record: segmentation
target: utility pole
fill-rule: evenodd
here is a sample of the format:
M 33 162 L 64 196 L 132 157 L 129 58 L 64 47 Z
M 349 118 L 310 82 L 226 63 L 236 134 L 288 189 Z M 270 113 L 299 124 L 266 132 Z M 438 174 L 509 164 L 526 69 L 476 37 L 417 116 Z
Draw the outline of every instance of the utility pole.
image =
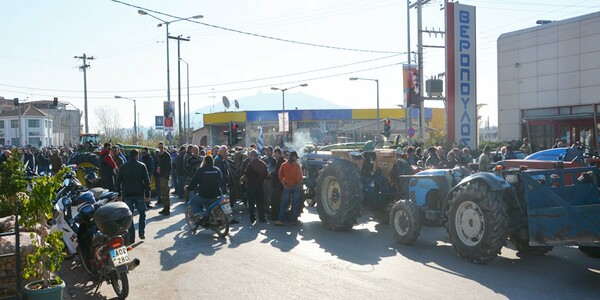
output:
M 418 44 L 417 48 L 418 58 L 419 82 L 419 97 L 418 101 L 420 109 L 419 110 L 419 137 L 422 141 L 424 138 L 424 119 L 425 113 L 424 102 L 422 98 L 424 92 L 423 87 L 424 86 L 423 81 L 423 62 L 422 57 L 423 53 L 422 36 L 422 7 L 423 1 L 418 0 L 417 5 L 417 16 Z M 426 0 L 425 3 L 429 2 L 429 0 Z
M 89 128 L 88 123 L 89 125 L 87 98 L 87 86 L 86 69 L 90 67 L 90 66 L 91 65 L 87 64 L 87 60 L 92 60 L 96 59 L 92 56 L 88 57 L 84 52 L 83 56 L 75 56 L 74 58 L 83 60 L 83 65 L 79 66 L 79 70 L 83 70 L 84 78 L 84 103 L 85 125 L 85 133 L 89 133 Z
M 434 30 L 423 29 L 422 24 L 422 6 L 430 2 L 432 0 L 417 0 L 417 2 L 412 4 L 408 3 L 408 9 L 416 7 L 417 11 L 417 32 L 418 36 L 417 55 L 417 59 L 419 74 L 418 84 L 419 84 L 418 102 L 420 107 L 419 112 L 419 134 L 420 140 L 424 138 L 425 111 L 424 100 L 441 100 L 445 101 L 445 97 L 432 97 L 424 96 L 426 84 L 424 80 L 423 59 L 423 47 L 432 48 L 445 48 L 445 46 L 431 45 L 423 45 L 423 33 L 434 34 L 437 38 L 437 33 L 444 37 L 445 31 L 432 29 Z M 445 0 L 444 3 L 444 11 L 445 9 L 445 5 L 447 1 Z M 409 64 L 410 62 L 410 49 L 409 51 Z M 409 36 L 409 48 L 410 46 L 410 34 Z
M 184 38 L 180 35 L 176 37 L 172 36 L 168 36 L 168 38 L 177 40 L 178 44 L 178 113 L 179 115 L 178 120 L 179 140 L 182 145 L 184 141 L 183 136 L 182 120 L 181 93 L 181 80 L 180 65 L 181 61 L 180 50 L 180 42 L 183 41 L 190 41 L 190 37 Z

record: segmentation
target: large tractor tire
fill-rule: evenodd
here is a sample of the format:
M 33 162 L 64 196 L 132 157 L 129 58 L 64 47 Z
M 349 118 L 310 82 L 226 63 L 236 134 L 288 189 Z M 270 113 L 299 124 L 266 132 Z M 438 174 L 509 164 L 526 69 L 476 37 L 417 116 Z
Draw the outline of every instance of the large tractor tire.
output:
M 339 231 L 351 229 L 360 213 L 360 208 L 364 197 L 362 185 L 358 170 L 351 162 L 339 159 L 327 164 L 322 170 L 317 180 L 316 193 L 317 210 L 321 220 L 327 229 Z
M 92 166 L 99 167 L 100 161 L 99 156 L 93 153 L 81 152 L 80 152 L 74 155 L 68 160 L 67 165 L 74 164 L 78 165 L 83 164 L 89 164 L 85 167 Z
M 400 200 L 393 205 L 389 219 L 393 232 L 394 237 L 398 243 L 409 245 L 414 243 L 419 236 L 422 222 L 419 210 L 415 203 L 409 200 Z
M 449 203 L 447 228 L 454 248 L 462 259 L 475 263 L 482 264 L 490 262 L 499 254 L 508 236 L 508 227 L 509 219 L 506 205 L 502 198 L 503 193 L 499 191 L 491 191 L 485 182 L 471 181 L 457 190 Z
M 518 234 L 510 234 L 509 239 L 514 246 L 518 253 L 522 255 L 542 255 L 546 254 L 554 248 L 551 246 L 533 246 L 529 245 L 529 241 L 518 236 Z

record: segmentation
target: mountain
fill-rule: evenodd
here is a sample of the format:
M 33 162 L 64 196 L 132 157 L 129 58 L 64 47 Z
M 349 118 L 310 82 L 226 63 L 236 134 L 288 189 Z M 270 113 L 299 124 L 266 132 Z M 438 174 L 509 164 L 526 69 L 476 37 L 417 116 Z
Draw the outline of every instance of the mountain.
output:
M 285 106 L 286 110 L 298 109 L 302 110 L 315 109 L 337 109 L 350 108 L 342 106 L 336 104 L 321 98 L 300 92 L 285 92 Z M 237 99 L 239 103 L 240 107 L 237 111 L 251 111 L 274 110 L 282 110 L 283 106 L 282 96 L 281 92 L 267 94 L 259 92 L 253 96 L 244 97 Z M 226 110 L 222 103 L 218 102 L 210 105 L 208 105 L 192 112 L 194 113 L 199 112 L 199 113 L 222 112 Z M 236 111 L 234 103 L 235 99 L 229 98 L 231 104 L 227 111 Z

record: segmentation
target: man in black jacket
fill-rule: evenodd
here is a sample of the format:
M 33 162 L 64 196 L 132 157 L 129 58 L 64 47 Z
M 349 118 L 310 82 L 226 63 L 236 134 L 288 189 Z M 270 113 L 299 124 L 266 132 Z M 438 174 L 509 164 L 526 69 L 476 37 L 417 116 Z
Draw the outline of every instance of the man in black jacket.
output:
M 271 208 L 270 215 L 269 219 L 273 221 L 278 219 L 279 212 L 282 195 L 284 187 L 278 177 L 278 174 L 282 164 L 286 161 L 284 157 L 280 148 L 276 147 L 273 152 L 273 157 L 275 158 L 276 162 L 274 169 L 269 172 L 269 176 L 272 178 L 271 185 L 272 183 L 271 194 Z
M 222 174 L 219 168 L 215 167 L 212 156 L 208 155 L 204 159 L 201 167 L 195 171 L 195 173 L 191 180 L 189 185 L 183 188 L 191 193 L 189 204 L 191 205 L 193 211 L 200 220 L 207 215 L 207 211 L 203 213 L 203 206 L 209 204 L 211 200 L 221 196 L 222 192 L 221 188 L 223 179 Z
M 133 214 L 135 208 L 137 208 L 139 215 L 139 219 L 138 226 L 140 239 L 145 239 L 145 215 L 146 207 L 145 203 L 149 202 L 150 194 L 149 176 L 145 165 L 138 161 L 139 154 L 137 150 L 134 149 L 130 151 L 130 159 L 120 167 L 116 183 L 116 191 L 120 200 L 121 198 L 129 207 Z M 129 242 L 130 244 L 135 242 L 135 230 L 133 221 L 129 229 Z

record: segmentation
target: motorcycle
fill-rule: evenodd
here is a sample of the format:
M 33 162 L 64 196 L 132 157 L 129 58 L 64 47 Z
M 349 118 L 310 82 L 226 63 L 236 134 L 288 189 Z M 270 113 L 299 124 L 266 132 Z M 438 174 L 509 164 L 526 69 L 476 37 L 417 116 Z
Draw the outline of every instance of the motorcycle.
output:
M 110 202 L 116 201 L 117 193 L 100 188 L 94 188 L 87 191 L 92 194 L 81 197 L 86 191 L 77 178 L 75 171 L 77 166 L 70 166 L 73 171 L 65 174 L 61 187 L 57 193 L 56 197 L 53 201 L 53 218 L 47 222 L 51 232 L 59 231 L 63 231 L 63 240 L 68 256 L 73 255 L 77 253 L 77 248 L 78 244 L 77 239 L 78 223 L 74 218 L 79 212 L 83 205 L 87 203 L 97 203 L 100 205 Z
M 77 235 L 79 228 L 79 220 L 78 216 L 81 210 L 85 205 L 92 204 L 99 206 L 116 201 L 117 193 L 101 189 L 94 191 L 89 191 L 81 193 L 79 189 L 76 187 L 71 189 L 65 190 L 61 197 L 54 201 L 53 217 L 48 223 L 51 232 L 59 231 L 63 231 L 63 241 L 68 255 L 73 255 L 77 253 L 78 242 Z
M 79 223 L 78 234 L 78 251 L 83 267 L 92 278 L 99 281 L 98 289 L 103 281 L 111 284 L 118 297 L 123 300 L 129 293 L 128 271 L 132 271 L 141 263 L 138 258 L 131 259 L 128 254 L 133 248 L 126 246 L 125 237 L 132 221 L 132 213 L 124 202 L 113 202 L 102 205 L 95 203 L 87 203 L 82 206 L 76 218 Z
M 229 231 L 229 220 L 228 215 L 232 213 L 229 196 L 225 194 L 214 199 L 206 206 L 206 211 L 209 214 L 202 218 L 200 218 L 199 213 L 194 213 L 191 202 L 186 204 L 185 213 L 186 222 L 190 230 L 191 230 L 194 234 L 199 227 L 210 229 L 216 232 L 219 237 L 225 237 Z

